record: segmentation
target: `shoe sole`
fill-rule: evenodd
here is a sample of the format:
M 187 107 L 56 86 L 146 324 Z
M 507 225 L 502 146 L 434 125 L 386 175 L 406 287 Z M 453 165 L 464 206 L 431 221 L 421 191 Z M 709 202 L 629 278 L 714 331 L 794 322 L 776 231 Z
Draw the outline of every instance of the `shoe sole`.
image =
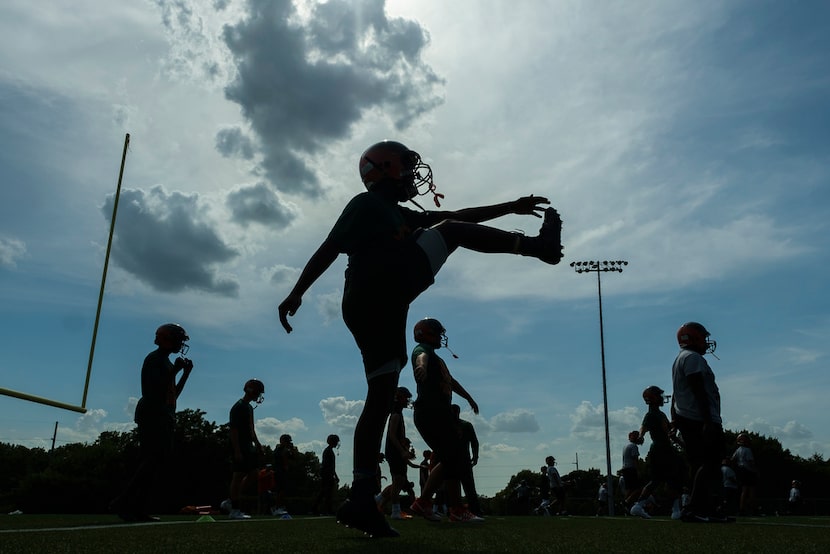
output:
M 360 521 L 356 521 L 350 514 L 346 513 L 351 510 L 344 510 L 341 508 L 336 515 L 336 523 L 347 528 L 358 530 L 371 538 L 395 538 L 401 536 L 395 529 L 388 525 L 382 515 L 379 517 L 383 518 L 383 526 L 378 523 Z
M 544 238 L 545 241 L 549 241 L 559 245 L 558 257 L 556 259 L 546 256 L 540 259 L 545 262 L 554 265 L 558 264 L 563 257 L 563 248 L 561 241 L 562 220 L 556 209 L 550 207 L 545 210 L 544 215 L 544 220 L 539 236 Z
M 417 506 L 415 503 L 410 506 L 410 511 L 415 515 L 423 518 L 431 522 L 441 522 L 441 517 L 437 515 L 430 511 L 429 512 Z

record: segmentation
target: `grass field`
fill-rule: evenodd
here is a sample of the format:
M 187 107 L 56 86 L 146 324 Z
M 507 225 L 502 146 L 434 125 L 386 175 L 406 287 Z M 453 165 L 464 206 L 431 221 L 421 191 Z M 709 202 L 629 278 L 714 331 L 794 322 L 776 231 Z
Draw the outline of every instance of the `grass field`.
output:
M 102 552 L 122 553 L 145 552 L 176 553 L 295 552 L 299 553 L 378 552 L 398 554 L 414 553 L 425 554 L 449 552 L 481 553 L 498 552 L 525 553 L 562 552 L 668 552 L 735 553 L 772 552 L 830 553 L 830 518 L 786 517 L 746 518 L 732 524 L 690 524 L 659 518 L 645 520 L 633 518 L 553 517 L 490 517 L 482 524 L 431 523 L 421 519 L 394 522 L 402 537 L 395 539 L 370 539 L 355 531 L 336 525 L 333 518 L 296 517 L 292 520 L 280 520 L 263 516 L 246 521 L 230 521 L 218 515 L 213 522 L 197 522 L 197 516 L 168 516 L 161 523 L 125 525 L 112 515 L 0 515 L 0 549 L 1 553 Z

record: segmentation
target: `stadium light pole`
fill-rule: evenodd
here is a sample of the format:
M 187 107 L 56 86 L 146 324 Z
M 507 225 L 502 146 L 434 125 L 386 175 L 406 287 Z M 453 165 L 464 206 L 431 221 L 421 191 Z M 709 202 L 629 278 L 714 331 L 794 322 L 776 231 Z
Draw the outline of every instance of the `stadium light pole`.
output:
M 604 414 L 605 439 L 607 470 L 606 484 L 608 495 L 608 516 L 614 516 L 613 487 L 613 482 L 611 468 L 610 437 L 609 431 L 608 408 L 604 343 L 604 335 L 602 309 L 601 280 L 601 272 L 623 272 L 623 267 L 628 265 L 627 261 L 618 260 L 616 261 L 581 261 L 569 263 L 571 267 L 578 273 L 596 273 L 598 290 L 601 352 L 602 382 Z

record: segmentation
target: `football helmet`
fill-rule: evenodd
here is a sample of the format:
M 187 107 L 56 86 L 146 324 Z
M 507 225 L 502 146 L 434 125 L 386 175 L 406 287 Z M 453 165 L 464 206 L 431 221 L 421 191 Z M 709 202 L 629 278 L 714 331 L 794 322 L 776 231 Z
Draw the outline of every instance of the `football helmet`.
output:
M 258 395 L 253 399 L 257 404 L 261 404 L 264 399 L 265 386 L 260 380 L 256 379 L 250 379 L 244 385 L 243 389 L 246 394 L 251 393 Z
M 169 349 L 174 353 L 180 353 L 184 356 L 188 351 L 190 346 L 185 343 L 190 339 L 185 330 L 181 325 L 174 323 L 166 323 L 157 328 L 155 335 L 155 344 Z
M 745 433 L 739 433 L 736 438 L 736 443 L 741 446 L 748 446 L 752 443 L 751 442 L 749 435 Z
M 427 344 L 435 348 L 446 347 L 448 339 L 447 340 L 446 331 L 442 324 L 437 319 L 431 318 L 425 318 L 416 323 L 414 330 L 414 338 L 416 342 Z
M 389 181 L 398 187 L 397 201 L 402 202 L 408 201 L 418 195 L 422 195 L 432 192 L 435 197 L 436 206 L 440 206 L 437 199 L 444 196 L 435 192 L 435 186 L 432 179 L 432 171 L 430 166 L 422 161 L 421 156 L 416 152 L 411 150 L 401 143 L 387 140 L 372 145 L 363 152 L 359 160 L 359 171 L 362 181 L 368 190 L 372 190 L 377 184 Z
M 716 341 L 709 339 L 710 334 L 702 324 L 695 322 L 687 322 L 680 327 L 677 332 L 677 339 L 680 347 L 692 350 L 701 354 L 714 353 L 717 345 Z
M 664 394 L 665 391 L 658 387 L 653 385 L 645 389 L 642 394 L 644 401 L 650 405 L 654 404 L 658 406 L 662 406 L 667 403 L 670 397 Z
M 628 437 L 629 441 L 636 444 L 642 444 L 641 438 L 639 433 L 640 432 L 636 430 L 629 432 Z
M 340 438 L 338 435 L 334 434 L 329 434 L 326 440 L 327 444 L 335 448 L 339 447 L 340 443 Z

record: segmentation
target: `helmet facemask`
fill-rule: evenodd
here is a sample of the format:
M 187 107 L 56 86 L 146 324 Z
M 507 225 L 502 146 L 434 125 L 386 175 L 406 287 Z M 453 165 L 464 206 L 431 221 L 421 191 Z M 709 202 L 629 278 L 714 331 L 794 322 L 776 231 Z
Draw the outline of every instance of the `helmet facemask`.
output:
M 180 353 L 183 357 L 189 352 L 189 346 L 186 341 L 188 341 L 189 337 L 183 327 L 175 323 L 167 323 L 159 327 L 156 332 L 155 344 L 168 348 L 174 353 Z M 178 344 L 178 349 L 175 348 Z M 161 342 L 165 343 L 163 346 Z
M 677 335 L 678 343 L 681 348 L 688 348 L 703 355 L 708 353 L 714 355 L 717 345 L 716 341 L 710 339 L 710 334 L 702 324 L 695 322 L 687 322 L 678 329 Z
M 642 396 L 647 405 L 655 405 L 659 407 L 663 406 L 668 403 L 671 397 L 670 395 L 666 395 L 664 390 L 656 386 L 651 386 L 644 390 Z
M 441 206 L 437 199 L 444 196 L 435 192 L 431 167 L 423 161 L 418 153 L 395 141 L 384 141 L 371 146 L 362 154 L 359 164 L 359 170 L 361 178 L 368 190 L 372 190 L 376 185 L 383 183 L 396 188 L 396 200 L 400 202 L 412 201 L 415 196 L 422 195 L 433 192 L 436 206 Z
M 428 344 L 436 348 L 447 347 L 448 340 L 446 335 L 446 331 L 442 324 L 437 319 L 431 318 L 425 318 L 417 323 L 414 330 L 414 337 L 416 341 Z
M 257 379 L 251 379 L 247 381 L 243 389 L 246 394 L 256 394 L 256 397 L 252 398 L 252 401 L 259 405 L 264 401 L 264 396 L 265 388 L 263 383 Z

